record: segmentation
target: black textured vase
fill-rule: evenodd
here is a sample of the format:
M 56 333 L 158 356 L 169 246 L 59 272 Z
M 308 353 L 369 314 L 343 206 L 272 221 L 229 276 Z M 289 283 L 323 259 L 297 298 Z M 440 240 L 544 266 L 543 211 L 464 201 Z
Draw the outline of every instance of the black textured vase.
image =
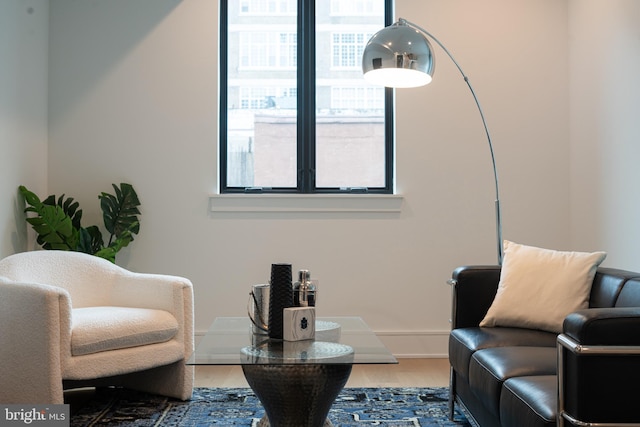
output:
M 292 269 L 291 264 L 272 264 L 271 271 L 270 294 L 269 312 L 268 333 L 269 337 L 276 339 L 283 339 L 283 313 L 284 309 L 293 306 Z

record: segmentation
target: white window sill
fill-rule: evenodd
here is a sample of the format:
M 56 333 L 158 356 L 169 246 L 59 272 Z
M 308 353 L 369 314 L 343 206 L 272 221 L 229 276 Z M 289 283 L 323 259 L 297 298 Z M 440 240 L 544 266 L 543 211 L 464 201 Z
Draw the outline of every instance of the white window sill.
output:
M 403 201 L 403 195 L 379 194 L 214 194 L 209 196 L 209 209 L 212 214 L 245 213 L 261 213 L 266 214 L 271 213 L 358 214 L 380 214 L 384 215 L 400 213 Z

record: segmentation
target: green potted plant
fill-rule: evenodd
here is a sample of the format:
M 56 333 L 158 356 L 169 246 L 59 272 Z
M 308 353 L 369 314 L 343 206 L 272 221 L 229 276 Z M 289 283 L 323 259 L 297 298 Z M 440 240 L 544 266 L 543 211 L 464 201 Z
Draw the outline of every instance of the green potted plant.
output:
M 19 187 L 20 193 L 24 196 L 26 204 L 27 221 L 37 233 L 37 243 L 46 249 L 77 251 L 87 253 L 107 259 L 114 263 L 117 252 L 134 240 L 134 234 L 138 234 L 140 225 L 138 217 L 140 203 L 137 195 L 131 184 L 121 183 L 119 187 L 112 183 L 115 194 L 103 192 L 98 196 L 103 214 L 104 227 L 110 233 L 108 241 L 105 245 L 102 233 L 97 225 L 93 225 L 85 228 L 81 225 L 82 211 L 79 207 L 79 203 L 70 197 L 66 198 L 64 194 L 57 199 L 55 195 L 51 195 L 42 201 L 24 186 Z

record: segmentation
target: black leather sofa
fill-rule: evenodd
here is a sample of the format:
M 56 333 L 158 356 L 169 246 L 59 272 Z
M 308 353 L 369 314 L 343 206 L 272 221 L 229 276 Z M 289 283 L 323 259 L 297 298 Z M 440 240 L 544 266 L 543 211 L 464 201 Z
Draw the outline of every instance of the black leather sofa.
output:
M 472 423 L 482 427 L 593 426 L 640 426 L 640 273 L 608 268 L 598 268 L 591 290 L 589 308 L 572 313 L 564 319 L 562 334 L 528 329 L 505 327 L 478 327 L 496 295 L 501 271 L 500 266 L 466 266 L 455 269 L 451 280 L 453 300 L 452 315 L 452 329 L 449 339 L 449 359 L 451 366 L 450 403 L 451 415 L 455 404 L 459 405 Z

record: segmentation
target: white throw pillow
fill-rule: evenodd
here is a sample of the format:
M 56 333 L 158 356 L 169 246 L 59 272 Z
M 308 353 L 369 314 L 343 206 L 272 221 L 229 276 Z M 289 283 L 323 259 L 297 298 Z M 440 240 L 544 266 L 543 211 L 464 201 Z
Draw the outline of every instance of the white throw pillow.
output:
M 523 245 L 504 240 L 504 255 L 499 284 L 496 296 L 480 326 L 504 326 L 537 329 L 561 333 L 564 318 L 573 311 L 588 307 L 591 287 L 597 268 L 606 257 L 606 252 L 564 252 Z

